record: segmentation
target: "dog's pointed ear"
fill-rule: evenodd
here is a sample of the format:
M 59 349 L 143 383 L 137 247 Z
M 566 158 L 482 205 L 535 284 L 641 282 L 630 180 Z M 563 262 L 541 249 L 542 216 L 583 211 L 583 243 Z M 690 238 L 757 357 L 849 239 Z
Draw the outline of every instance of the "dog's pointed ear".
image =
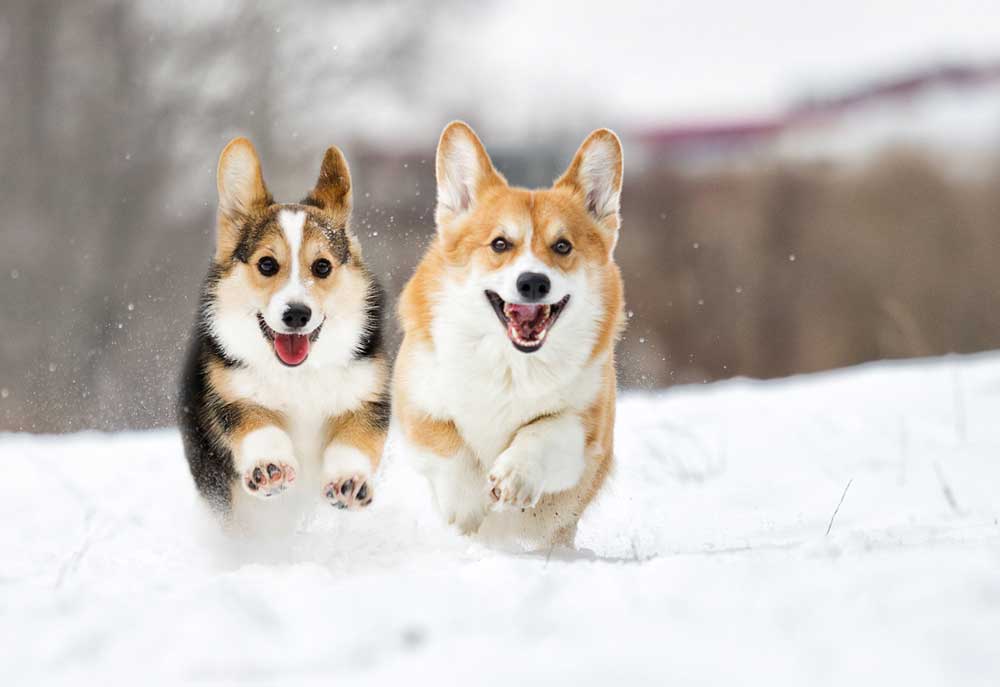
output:
M 248 214 L 254 210 L 266 207 L 273 202 L 263 180 L 259 158 L 253 145 L 247 138 L 239 137 L 231 141 L 221 153 L 217 170 L 217 183 L 219 198 L 219 208 L 222 213 L 231 217 L 237 217 Z
M 338 147 L 332 146 L 325 152 L 318 179 L 313 189 L 304 202 L 314 206 L 330 214 L 342 218 L 345 223 L 352 207 L 352 184 L 348 164 L 344 155 Z
M 569 189 L 578 194 L 586 209 L 601 226 L 613 231 L 619 228 L 620 197 L 623 175 L 623 155 L 621 143 L 617 135 L 608 129 L 598 129 L 591 133 L 579 148 L 566 172 L 555 182 L 555 186 Z
M 217 224 L 216 259 L 221 262 L 230 258 L 239 243 L 246 217 L 255 211 L 264 209 L 273 203 L 262 176 L 260 162 L 255 149 L 248 139 L 240 137 L 229 142 L 220 155 L 217 170 L 217 185 L 219 197 L 219 208 Z
M 439 141 L 436 158 L 437 202 L 435 216 L 439 229 L 444 223 L 463 215 L 473 208 L 477 200 L 486 189 L 497 184 L 506 185 L 506 180 L 494 167 L 483 145 L 471 127 L 460 121 L 454 121 L 445 127 Z

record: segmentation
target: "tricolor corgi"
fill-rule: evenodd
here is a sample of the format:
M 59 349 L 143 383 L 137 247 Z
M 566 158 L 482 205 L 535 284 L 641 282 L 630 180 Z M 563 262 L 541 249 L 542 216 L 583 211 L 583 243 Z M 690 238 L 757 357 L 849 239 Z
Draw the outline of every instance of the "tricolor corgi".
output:
M 360 245 L 349 225 L 352 195 L 349 168 L 339 148 L 327 149 L 316 186 L 300 204 L 276 204 L 266 188 L 255 149 L 247 139 L 236 138 L 221 153 L 217 177 L 219 200 L 215 254 L 202 290 L 201 305 L 180 392 L 179 417 L 187 457 L 197 489 L 214 509 L 231 520 L 242 512 L 276 513 L 273 503 L 293 500 L 284 494 L 294 492 L 326 501 L 337 508 L 360 509 L 373 502 L 372 476 L 380 459 L 389 420 L 388 369 L 381 342 L 382 291 L 363 263 Z
M 465 123 L 455 122 L 444 129 L 437 149 L 437 234 L 400 298 L 399 314 L 405 334 L 394 372 L 394 406 L 403 444 L 429 480 L 436 504 L 443 516 L 465 533 L 477 533 L 488 542 L 530 548 L 573 544 L 577 521 L 608 475 L 611 465 L 616 389 L 614 347 L 623 325 L 623 284 L 612 254 L 619 234 L 619 202 L 623 170 L 622 148 L 616 134 L 604 129 L 593 132 L 580 147 L 567 171 L 547 190 L 512 188 L 495 168 L 476 134 Z

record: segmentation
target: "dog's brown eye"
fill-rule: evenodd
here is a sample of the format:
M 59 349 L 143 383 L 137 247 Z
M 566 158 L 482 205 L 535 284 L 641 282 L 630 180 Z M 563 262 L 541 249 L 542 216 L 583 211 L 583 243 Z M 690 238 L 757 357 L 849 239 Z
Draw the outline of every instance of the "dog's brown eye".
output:
M 261 274 L 268 277 L 272 276 L 279 271 L 279 263 L 272 257 L 266 256 L 259 259 L 257 265 L 258 269 Z
M 493 240 L 491 244 L 492 249 L 497 253 L 501 253 L 507 251 L 510 247 L 509 243 L 505 238 L 499 237 Z
M 326 278 L 330 274 L 332 267 L 329 261 L 321 258 L 316 260 L 312 265 L 312 271 L 315 276 L 319 278 Z
M 560 239 L 554 245 L 553 243 L 552 249 L 557 253 L 561 255 L 568 255 L 572 250 L 572 246 L 568 241 L 564 239 Z

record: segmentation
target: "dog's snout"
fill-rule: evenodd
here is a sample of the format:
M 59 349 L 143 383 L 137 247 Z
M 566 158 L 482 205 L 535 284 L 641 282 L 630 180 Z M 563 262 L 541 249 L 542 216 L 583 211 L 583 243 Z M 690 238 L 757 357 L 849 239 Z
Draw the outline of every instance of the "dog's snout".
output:
M 531 272 L 524 272 L 518 276 L 516 284 L 517 290 L 521 297 L 527 301 L 532 302 L 541 300 L 547 296 L 551 289 L 551 283 L 549 278 L 546 274 Z
M 294 303 L 289 305 L 282 315 L 282 320 L 286 327 L 293 329 L 299 329 L 305 327 L 311 318 L 312 310 L 305 304 Z

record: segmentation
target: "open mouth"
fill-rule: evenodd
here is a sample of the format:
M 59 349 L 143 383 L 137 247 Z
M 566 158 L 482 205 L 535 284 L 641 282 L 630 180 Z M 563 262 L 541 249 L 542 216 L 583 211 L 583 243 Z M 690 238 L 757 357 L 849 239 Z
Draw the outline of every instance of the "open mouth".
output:
M 504 327 L 508 337 L 517 350 L 527 353 L 539 350 L 544 342 L 549 331 L 569 301 L 569 294 L 555 304 L 519 304 L 507 303 L 495 292 L 487 290 L 485 294 Z
M 276 356 L 282 364 L 293 368 L 303 363 L 309 355 L 311 344 L 317 340 L 325 320 L 309 334 L 289 334 L 276 332 L 266 322 L 262 314 L 258 312 L 257 317 L 259 326 L 264 337 L 273 347 Z

